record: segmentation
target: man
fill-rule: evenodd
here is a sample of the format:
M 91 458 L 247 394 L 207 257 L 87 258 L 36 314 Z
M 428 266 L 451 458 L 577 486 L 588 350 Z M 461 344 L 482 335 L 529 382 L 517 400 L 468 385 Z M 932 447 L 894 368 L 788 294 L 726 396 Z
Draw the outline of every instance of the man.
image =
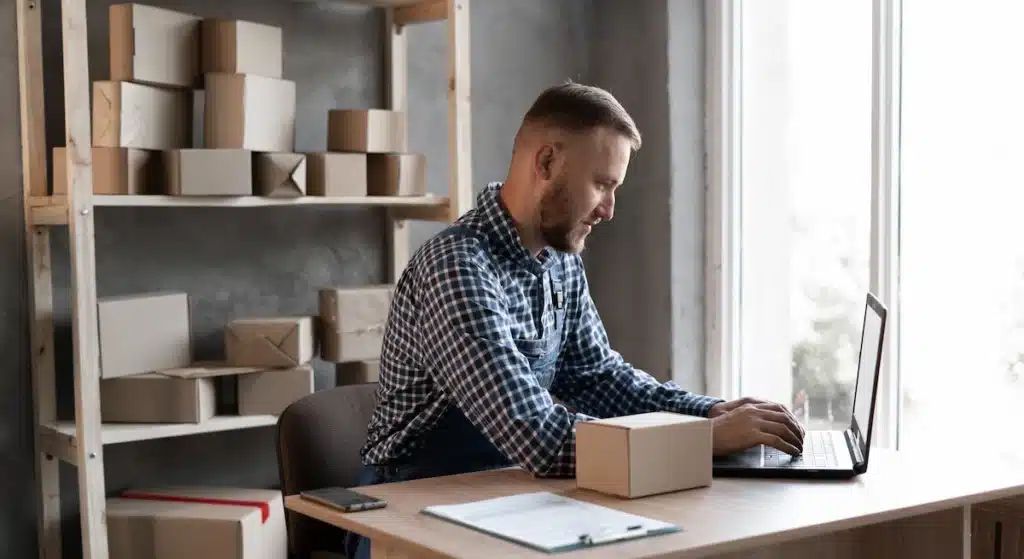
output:
M 723 454 L 765 443 L 792 454 L 800 454 L 804 431 L 792 415 L 779 404 L 746 399 L 731 402 L 691 393 L 634 368 L 609 346 L 607 335 L 589 293 L 580 253 L 593 226 L 613 218 L 615 198 L 633 153 L 642 143 L 634 121 L 608 91 L 568 82 L 543 91 L 530 108 L 515 139 L 510 168 L 505 182 L 490 184 L 479 196 L 477 206 L 418 250 L 398 282 L 385 332 L 377 404 L 362 453 L 365 466 L 360 485 L 443 475 L 516 465 L 539 476 L 574 476 L 576 422 L 661 410 L 713 418 L 714 453 Z

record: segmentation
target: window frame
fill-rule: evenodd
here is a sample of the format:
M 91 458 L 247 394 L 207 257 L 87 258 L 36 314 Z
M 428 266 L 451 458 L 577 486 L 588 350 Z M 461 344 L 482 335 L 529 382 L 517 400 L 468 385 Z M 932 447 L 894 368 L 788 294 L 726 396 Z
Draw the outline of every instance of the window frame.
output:
M 741 106 L 743 49 L 742 14 L 744 0 L 709 0 L 705 2 L 706 56 L 706 170 L 707 174 L 705 252 L 705 385 L 709 394 L 731 399 L 741 397 L 740 359 L 743 340 L 740 334 L 742 176 L 741 172 L 742 152 L 740 136 L 743 115 Z M 873 0 L 872 35 L 872 127 L 871 212 L 869 288 L 889 309 L 875 415 L 874 445 L 898 449 L 900 407 L 899 340 L 899 164 L 901 0 Z

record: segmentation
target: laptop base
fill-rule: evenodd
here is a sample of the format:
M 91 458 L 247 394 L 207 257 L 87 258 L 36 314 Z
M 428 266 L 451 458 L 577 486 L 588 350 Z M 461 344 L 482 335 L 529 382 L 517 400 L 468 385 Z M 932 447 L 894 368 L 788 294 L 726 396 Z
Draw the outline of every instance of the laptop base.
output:
M 748 450 L 713 459 L 713 477 L 746 477 L 769 478 L 810 479 L 847 479 L 858 476 L 842 431 L 813 431 L 807 433 L 804 442 L 804 456 L 793 457 L 767 446 L 759 445 Z

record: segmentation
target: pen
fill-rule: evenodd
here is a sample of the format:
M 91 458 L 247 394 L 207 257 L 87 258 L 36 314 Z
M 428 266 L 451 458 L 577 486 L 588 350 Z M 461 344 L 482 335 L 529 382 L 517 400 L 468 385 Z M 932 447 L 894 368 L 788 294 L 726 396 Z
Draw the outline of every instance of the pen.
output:
M 579 537 L 580 542 L 587 545 L 596 545 L 646 536 L 648 531 L 642 529 L 643 525 L 637 525 L 632 525 L 627 527 L 624 532 L 617 534 L 612 534 L 596 537 L 586 534 L 581 534 Z

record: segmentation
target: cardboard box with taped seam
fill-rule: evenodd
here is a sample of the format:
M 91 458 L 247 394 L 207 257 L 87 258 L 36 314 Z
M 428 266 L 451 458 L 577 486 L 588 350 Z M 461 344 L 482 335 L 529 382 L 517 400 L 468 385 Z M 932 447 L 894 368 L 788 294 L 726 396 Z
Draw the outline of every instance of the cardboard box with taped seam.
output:
M 383 343 L 384 330 L 394 291 L 393 285 L 374 285 L 354 287 L 328 288 L 321 289 L 319 293 L 319 304 L 322 333 L 321 357 L 326 361 L 338 363 L 379 359 Z
M 225 352 L 227 365 L 274 368 L 291 368 L 310 362 L 315 355 L 316 345 L 313 316 L 297 316 L 295 317 L 251 317 L 234 319 L 225 327 Z

